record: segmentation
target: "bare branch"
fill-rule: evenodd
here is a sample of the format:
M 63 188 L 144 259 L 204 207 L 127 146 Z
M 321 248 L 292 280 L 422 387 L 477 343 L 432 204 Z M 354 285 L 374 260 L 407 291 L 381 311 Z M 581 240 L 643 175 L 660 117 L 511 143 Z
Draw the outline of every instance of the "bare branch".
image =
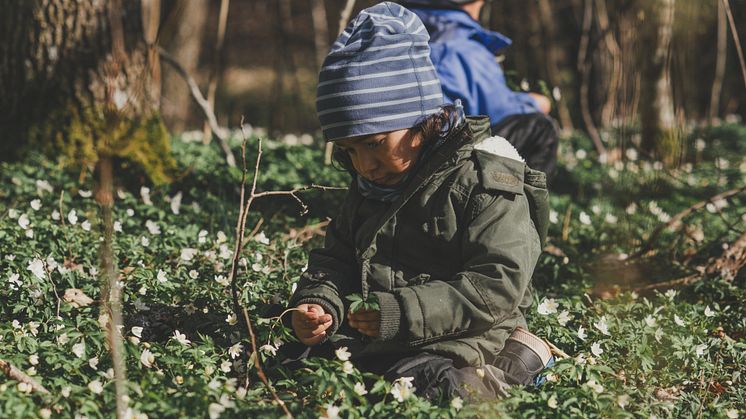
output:
M 235 158 L 232 153 L 228 144 L 228 139 L 222 132 L 219 126 L 212 106 L 203 96 L 195 80 L 180 63 L 179 63 L 166 51 L 162 47 L 158 47 L 158 52 L 162 59 L 173 66 L 176 71 L 182 76 L 187 83 L 194 99 L 202 110 L 208 122 L 213 133 L 218 139 L 221 147 L 226 156 L 226 161 L 231 168 L 236 166 Z

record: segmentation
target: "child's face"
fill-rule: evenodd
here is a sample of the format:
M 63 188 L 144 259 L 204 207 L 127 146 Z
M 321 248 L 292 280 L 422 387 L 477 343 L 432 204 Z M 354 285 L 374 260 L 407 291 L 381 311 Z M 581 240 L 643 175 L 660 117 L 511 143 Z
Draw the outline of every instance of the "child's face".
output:
M 348 153 L 356 172 L 365 178 L 379 185 L 393 185 L 400 181 L 408 169 L 416 162 L 422 142 L 421 137 L 415 130 L 404 129 L 400 130 L 344 139 L 336 141 L 336 145 Z

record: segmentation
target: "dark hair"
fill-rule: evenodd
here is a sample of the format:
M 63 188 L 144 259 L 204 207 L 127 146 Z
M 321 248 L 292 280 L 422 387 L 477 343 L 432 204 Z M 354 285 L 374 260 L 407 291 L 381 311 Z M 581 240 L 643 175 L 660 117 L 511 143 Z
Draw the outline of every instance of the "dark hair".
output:
M 414 126 L 411 129 L 415 130 L 416 134 L 421 135 L 426 144 L 435 142 L 441 139 L 445 139 L 453 134 L 457 128 L 458 112 L 455 106 L 450 104 L 441 106 L 440 111 L 423 118 Z M 347 152 L 341 149 L 335 143 L 333 151 L 333 161 L 338 165 L 340 169 L 348 172 L 353 175 L 356 173 L 353 167 L 352 162 Z

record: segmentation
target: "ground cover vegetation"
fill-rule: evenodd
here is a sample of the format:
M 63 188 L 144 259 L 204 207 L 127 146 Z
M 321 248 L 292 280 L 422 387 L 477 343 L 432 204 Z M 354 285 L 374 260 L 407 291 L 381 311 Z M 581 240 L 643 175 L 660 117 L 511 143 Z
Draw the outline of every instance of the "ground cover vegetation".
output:
M 114 214 L 114 248 L 124 307 L 124 336 L 131 417 L 278 417 L 284 414 L 260 379 L 254 362 L 257 355 L 274 390 L 292 414 L 301 417 L 437 417 L 505 414 L 512 417 L 737 417 L 746 413 L 746 387 L 743 383 L 746 366 L 746 297 L 743 274 L 721 269 L 722 254 L 737 248 L 746 228 L 744 185 L 746 178 L 746 126 L 734 124 L 694 131 L 681 150 L 681 162 L 676 167 L 647 159 L 635 144 L 635 132 L 608 133 L 607 148 L 621 150 L 617 160 L 601 163 L 589 139 L 574 135 L 561 143 L 561 165 L 551 199 L 550 237 L 535 274 L 536 302 L 528 316 L 529 326 L 568 356 L 556 362 L 540 388 L 514 389 L 510 398 L 473 405 L 459 399 L 428 402 L 413 395 L 412 384 L 404 377 L 392 384 L 354 369 L 344 348 L 337 351 L 335 360 L 311 360 L 300 371 L 283 368 L 278 348 L 293 336 L 277 318 L 261 318 L 269 305 L 286 302 L 307 262 L 308 251 L 322 243 L 324 224 L 344 197 L 341 190 L 311 190 L 297 194 L 309 211 L 288 195 L 258 199 L 248 217 L 247 240 L 241 248 L 237 279 L 240 303 L 248 309 L 259 349 L 254 354 L 247 330 L 233 310 L 229 280 L 242 171 L 227 168 L 217 145 L 205 146 L 187 134 L 172 140 L 177 171 L 171 186 L 151 186 L 135 167 L 119 169 Z M 23 373 L 27 379 L 0 375 L 0 417 L 110 417 L 116 409 L 112 368 L 101 309 L 98 248 L 102 235 L 91 172 L 33 155 L 18 163 L 0 163 L 0 357 L 2 369 Z M 257 190 L 287 190 L 312 183 L 344 187 L 348 174 L 324 164 L 321 148 L 289 145 L 267 140 Z M 257 135 L 249 135 L 247 149 L 249 167 L 255 159 Z M 231 140 L 235 155 L 240 155 L 240 135 Z M 656 289 L 654 284 L 667 281 L 672 287 Z

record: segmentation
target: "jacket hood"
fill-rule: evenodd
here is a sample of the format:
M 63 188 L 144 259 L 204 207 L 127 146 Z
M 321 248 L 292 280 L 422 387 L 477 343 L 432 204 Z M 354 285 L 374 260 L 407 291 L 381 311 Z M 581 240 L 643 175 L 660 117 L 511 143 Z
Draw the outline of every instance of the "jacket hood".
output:
M 410 10 L 417 14 L 424 24 L 430 35 L 430 40 L 431 44 L 457 39 L 462 39 L 467 38 L 475 40 L 484 46 L 494 54 L 496 54 L 512 44 L 512 40 L 508 37 L 498 32 L 488 30 L 483 27 L 463 10 L 429 8 L 425 7 L 412 7 Z

